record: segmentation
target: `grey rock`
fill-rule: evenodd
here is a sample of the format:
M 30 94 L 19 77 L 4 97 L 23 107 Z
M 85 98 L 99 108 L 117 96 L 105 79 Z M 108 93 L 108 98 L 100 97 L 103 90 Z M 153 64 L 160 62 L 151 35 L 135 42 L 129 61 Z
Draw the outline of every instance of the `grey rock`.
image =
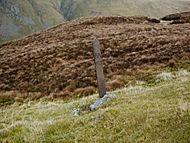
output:
M 112 94 L 105 95 L 105 96 L 95 101 L 96 102 L 90 105 L 90 110 L 93 111 L 97 110 L 98 108 L 112 99 L 116 97 L 116 95 L 112 93 Z
M 76 117 L 80 116 L 80 108 L 74 108 L 71 113 L 71 116 Z

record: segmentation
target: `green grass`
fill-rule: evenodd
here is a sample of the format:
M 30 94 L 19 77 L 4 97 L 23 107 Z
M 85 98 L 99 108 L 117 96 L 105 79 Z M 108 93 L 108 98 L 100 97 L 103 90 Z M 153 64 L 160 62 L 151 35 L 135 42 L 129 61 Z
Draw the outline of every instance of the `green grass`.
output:
M 36 101 L 28 101 L 24 103 L 15 103 L 9 106 L 4 106 L 0 108 L 0 142 L 19 142 L 17 143 L 26 142 L 32 143 L 45 142 L 98 142 L 102 143 L 107 142 L 153 142 L 170 143 L 178 142 L 186 143 L 190 142 L 190 77 L 189 74 L 180 76 L 168 81 L 159 82 L 153 86 L 135 85 L 131 87 L 127 87 L 116 91 L 114 91 L 117 96 L 95 112 L 90 112 L 86 107 L 97 99 L 97 95 L 93 95 L 89 97 L 78 99 L 68 102 L 62 100 L 48 101 L 44 99 Z M 74 108 L 81 108 L 80 116 L 74 118 L 71 113 Z M 182 107 L 187 104 L 187 109 Z

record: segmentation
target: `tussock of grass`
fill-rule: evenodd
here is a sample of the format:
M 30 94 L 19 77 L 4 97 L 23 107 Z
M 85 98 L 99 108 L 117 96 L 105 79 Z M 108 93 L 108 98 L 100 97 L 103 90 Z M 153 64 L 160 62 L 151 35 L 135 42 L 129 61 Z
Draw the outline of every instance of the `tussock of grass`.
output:
M 190 104 L 190 77 L 185 71 L 177 72 L 178 78 L 162 82 L 159 82 L 153 86 L 146 86 L 140 85 L 128 87 L 115 91 L 118 97 L 112 100 L 95 112 L 90 112 L 85 108 L 96 99 L 97 95 L 75 100 L 68 103 L 60 100 L 58 101 L 43 101 L 42 99 L 39 101 L 31 101 L 20 105 L 20 103 L 15 103 L 10 106 L 0 108 L 0 138 L 1 142 L 81 142 L 156 142 L 154 143 L 161 142 L 181 142 L 186 143 L 190 142 L 190 107 L 185 108 L 185 110 L 181 110 L 181 105 Z M 81 112 L 80 116 L 76 117 L 71 116 L 71 111 L 75 108 L 80 108 Z M 179 78 L 179 77 L 187 77 L 186 80 Z

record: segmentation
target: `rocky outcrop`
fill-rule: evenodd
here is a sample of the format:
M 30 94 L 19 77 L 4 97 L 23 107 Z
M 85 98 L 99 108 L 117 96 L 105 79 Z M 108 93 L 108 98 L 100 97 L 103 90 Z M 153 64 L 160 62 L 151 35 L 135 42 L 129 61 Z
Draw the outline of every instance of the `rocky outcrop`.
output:
M 169 21 L 171 21 L 170 25 L 171 24 L 177 24 L 190 23 L 190 12 L 182 12 L 184 13 L 180 13 L 168 15 L 162 18 L 162 20 Z

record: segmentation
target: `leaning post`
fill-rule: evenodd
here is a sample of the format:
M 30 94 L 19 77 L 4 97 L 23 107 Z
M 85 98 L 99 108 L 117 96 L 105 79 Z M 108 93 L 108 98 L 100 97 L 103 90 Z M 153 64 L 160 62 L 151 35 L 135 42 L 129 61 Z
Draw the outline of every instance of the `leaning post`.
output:
M 105 97 L 103 96 L 106 95 L 105 81 L 104 78 L 103 67 L 101 53 L 100 47 L 100 43 L 97 38 L 95 38 L 92 43 L 93 45 L 93 49 L 94 61 L 95 65 L 96 73 L 97 78 L 98 86 L 99 97 L 101 98 Z

